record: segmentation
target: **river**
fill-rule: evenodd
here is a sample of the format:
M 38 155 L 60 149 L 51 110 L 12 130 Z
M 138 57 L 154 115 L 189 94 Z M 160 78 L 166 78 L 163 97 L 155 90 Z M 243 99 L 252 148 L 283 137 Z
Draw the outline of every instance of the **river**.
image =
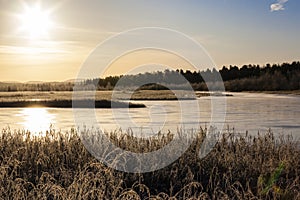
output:
M 224 130 L 229 129 L 233 130 L 238 133 L 244 133 L 247 131 L 251 134 L 255 134 L 258 132 L 265 133 L 270 129 L 277 134 L 291 134 L 296 137 L 300 137 L 300 96 L 294 95 L 282 95 L 258 93 L 231 93 L 234 95 L 226 98 L 226 116 L 224 121 L 217 121 L 224 126 Z M 179 105 L 178 101 L 139 101 L 139 103 L 143 103 L 147 106 L 146 108 L 126 109 L 95 109 L 95 114 L 97 122 L 93 127 L 99 127 L 104 130 L 109 131 L 120 128 L 125 129 L 131 128 L 135 132 L 137 128 L 141 132 L 151 131 L 153 134 L 162 129 L 165 130 L 176 131 L 182 119 L 183 108 Z M 43 132 L 51 127 L 57 130 L 66 131 L 82 125 L 79 117 L 86 120 L 94 117 L 84 113 L 74 120 L 74 113 L 72 109 L 68 108 L 0 108 L 0 128 L 5 128 L 9 127 L 12 130 L 22 129 L 29 130 L 34 133 Z M 197 128 L 208 126 L 211 120 L 211 97 L 201 97 L 196 100 L 186 101 L 185 104 L 189 105 L 196 102 L 199 106 L 199 109 L 184 107 L 189 110 L 184 114 L 185 122 L 185 128 Z

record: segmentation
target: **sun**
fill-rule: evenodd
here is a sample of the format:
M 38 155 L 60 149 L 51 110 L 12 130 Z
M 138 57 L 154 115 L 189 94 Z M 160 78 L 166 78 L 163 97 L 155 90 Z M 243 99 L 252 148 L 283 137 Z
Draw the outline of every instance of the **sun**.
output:
M 27 33 L 30 38 L 33 39 L 40 39 L 45 38 L 49 36 L 49 32 L 53 25 L 53 23 L 51 19 L 50 18 L 50 12 L 47 11 L 42 9 L 40 5 L 39 6 L 38 4 L 31 7 L 27 5 L 25 5 L 25 7 L 24 12 L 17 16 L 21 20 L 20 30 L 23 32 Z

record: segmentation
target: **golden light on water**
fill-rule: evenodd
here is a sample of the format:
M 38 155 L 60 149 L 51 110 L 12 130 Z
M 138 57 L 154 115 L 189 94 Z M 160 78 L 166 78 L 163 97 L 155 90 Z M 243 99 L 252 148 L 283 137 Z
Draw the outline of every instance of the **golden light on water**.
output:
M 49 112 L 48 108 L 39 108 L 36 107 L 32 108 L 24 108 L 21 110 L 19 115 L 25 120 L 19 124 L 21 124 L 25 130 L 29 130 L 32 134 L 37 135 L 35 134 L 41 135 L 38 133 L 43 133 L 43 135 L 47 129 L 48 131 L 50 127 L 55 121 L 55 116 Z

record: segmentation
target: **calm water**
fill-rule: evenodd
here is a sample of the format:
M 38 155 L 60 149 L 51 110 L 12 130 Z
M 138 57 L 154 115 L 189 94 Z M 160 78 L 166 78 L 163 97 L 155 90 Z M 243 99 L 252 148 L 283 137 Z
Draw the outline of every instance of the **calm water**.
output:
M 234 128 L 236 132 L 244 133 L 247 129 L 250 133 L 265 132 L 270 128 L 276 133 L 292 134 L 299 138 L 300 134 L 300 96 L 292 95 L 278 95 L 250 93 L 234 93 L 232 97 L 227 97 L 226 102 L 226 119 L 224 124 L 224 128 Z M 161 129 L 175 131 L 182 120 L 181 115 L 183 113 L 183 118 L 187 119 L 185 126 L 189 128 L 198 128 L 209 124 L 211 117 L 211 102 L 210 97 L 202 97 L 194 101 L 186 101 L 185 105 L 199 104 L 199 111 L 192 106 L 187 106 L 184 108 L 185 112 L 181 112 L 182 109 L 177 101 L 144 101 L 140 103 L 146 104 L 147 108 L 129 109 L 117 109 L 113 110 L 109 109 L 97 109 L 95 113 L 96 119 L 101 128 L 108 131 L 120 128 L 125 129 L 129 128 L 141 130 L 145 132 L 149 131 L 154 133 Z M 74 121 L 74 114 L 72 109 L 50 108 L 0 108 L 0 127 L 4 128 L 9 126 L 12 129 L 25 129 L 34 132 L 46 131 L 51 126 L 57 130 L 65 131 L 77 126 Z M 97 126 L 90 115 L 83 113 L 78 117 L 92 122 L 89 126 Z M 194 117 L 198 115 L 201 118 Z

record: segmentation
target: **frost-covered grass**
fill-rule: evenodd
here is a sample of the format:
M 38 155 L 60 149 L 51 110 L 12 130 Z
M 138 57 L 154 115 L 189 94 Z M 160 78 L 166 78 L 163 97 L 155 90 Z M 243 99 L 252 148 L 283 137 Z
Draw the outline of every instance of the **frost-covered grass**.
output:
M 199 159 L 198 155 L 201 144 L 206 134 L 206 129 L 199 131 L 195 140 L 187 151 L 176 161 L 167 167 L 150 173 L 128 173 L 117 171 L 106 166 L 92 157 L 82 144 L 74 129 L 64 133 L 49 129 L 44 137 L 34 137 L 30 132 L 22 131 L 12 131 L 6 128 L 2 130 L 0 137 L 0 199 L 300 199 L 300 155 L 299 142 L 295 141 L 289 136 L 282 136 L 275 138 L 271 132 L 264 135 L 236 137 L 230 131 L 224 134 L 213 150 L 203 160 Z M 173 138 L 173 134 L 160 135 L 146 139 L 136 138 L 130 133 L 116 131 L 107 135 L 113 143 L 124 149 L 138 152 L 153 151 L 169 143 Z

